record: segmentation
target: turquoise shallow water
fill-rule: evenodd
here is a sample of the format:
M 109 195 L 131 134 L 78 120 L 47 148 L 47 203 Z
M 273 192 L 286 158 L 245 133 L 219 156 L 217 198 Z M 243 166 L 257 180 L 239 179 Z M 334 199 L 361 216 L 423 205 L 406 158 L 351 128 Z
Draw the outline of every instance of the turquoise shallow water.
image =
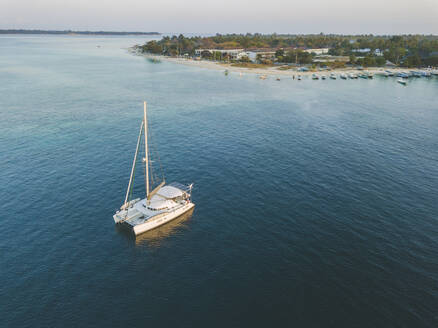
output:
M 256 76 L 231 74 L 165 63 L 155 64 L 128 54 L 124 48 L 145 39 L 106 37 L 15 37 L 0 37 L 0 220 L 0 326 L 76 326 L 241 327 L 291 326 L 310 327 L 437 327 L 438 319 L 438 79 L 415 79 L 406 88 L 389 79 L 342 81 L 259 80 Z M 151 125 L 168 181 L 195 182 L 193 199 L 197 206 L 192 216 L 137 239 L 113 225 L 112 216 L 123 200 L 142 112 L 142 100 L 148 100 Z

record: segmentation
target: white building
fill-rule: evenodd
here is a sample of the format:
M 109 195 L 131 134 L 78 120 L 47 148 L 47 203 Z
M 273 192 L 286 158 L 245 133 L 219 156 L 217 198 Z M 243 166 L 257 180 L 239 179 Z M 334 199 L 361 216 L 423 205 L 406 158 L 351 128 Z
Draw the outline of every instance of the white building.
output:
M 246 56 L 249 57 L 248 53 L 243 50 L 245 49 L 196 49 L 195 51 L 195 55 L 200 57 L 203 52 L 208 52 L 211 54 L 217 53 L 217 52 L 222 54 L 220 55 L 229 55 L 232 60 L 239 60 Z
M 352 52 L 364 54 L 372 52 L 370 48 L 363 48 L 361 49 L 353 49 Z M 378 56 L 383 56 L 383 50 L 379 49 L 375 49 L 374 52 L 375 55 Z
M 306 49 L 303 51 L 310 53 L 315 53 L 317 55 L 327 54 L 329 50 L 329 48 L 316 48 L 314 49 Z
M 249 59 L 254 62 L 257 60 L 257 54 L 263 60 L 275 60 L 275 51 L 267 51 L 261 50 L 258 50 L 254 51 L 247 51 Z

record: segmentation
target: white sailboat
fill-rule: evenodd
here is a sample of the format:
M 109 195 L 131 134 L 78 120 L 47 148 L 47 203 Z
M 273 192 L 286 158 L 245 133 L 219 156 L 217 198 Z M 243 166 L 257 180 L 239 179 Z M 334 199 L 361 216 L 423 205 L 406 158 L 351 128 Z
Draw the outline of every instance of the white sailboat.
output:
M 407 81 L 402 79 L 398 79 L 397 82 L 403 85 L 407 85 Z
M 150 154 L 148 142 L 147 105 L 144 101 L 144 117 L 141 125 L 129 181 L 124 203 L 120 208 L 113 216 L 114 220 L 116 224 L 124 224 L 131 227 L 135 235 L 138 235 L 162 225 L 178 217 L 194 208 L 194 205 L 191 200 L 191 192 L 193 184 L 187 186 L 177 183 L 173 183 L 166 185 L 164 180 L 150 192 Z M 144 136 L 145 158 L 143 158 L 145 177 L 145 199 L 138 198 L 133 200 L 129 200 L 132 191 L 137 159 L 140 149 L 142 136 Z

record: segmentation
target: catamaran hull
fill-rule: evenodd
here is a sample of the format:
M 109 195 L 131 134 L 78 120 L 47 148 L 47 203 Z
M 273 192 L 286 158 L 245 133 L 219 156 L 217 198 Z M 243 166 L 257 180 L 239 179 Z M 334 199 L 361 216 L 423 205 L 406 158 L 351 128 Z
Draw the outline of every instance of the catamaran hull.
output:
M 149 219 L 147 222 L 133 226 L 133 231 L 135 235 L 139 235 L 148 231 L 156 228 L 173 220 L 194 208 L 195 205 L 192 203 L 188 203 L 182 207 L 175 210 L 169 213 L 165 213 L 157 215 L 157 217 Z

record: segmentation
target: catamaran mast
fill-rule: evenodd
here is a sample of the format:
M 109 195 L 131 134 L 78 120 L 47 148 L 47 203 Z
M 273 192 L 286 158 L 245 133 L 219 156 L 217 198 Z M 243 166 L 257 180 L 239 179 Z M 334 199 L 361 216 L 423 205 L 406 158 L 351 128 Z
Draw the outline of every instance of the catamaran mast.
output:
M 145 173 L 146 177 L 146 198 L 148 198 L 149 194 L 149 161 L 148 142 L 148 134 L 147 115 L 147 104 L 145 100 L 144 102 L 144 126 L 145 146 L 145 155 L 146 169 Z
M 133 161 L 130 178 L 126 194 L 125 201 L 123 207 L 126 207 L 128 200 L 129 194 L 131 187 L 134 173 L 139 149 L 142 131 L 143 129 L 144 122 L 142 120 L 138 137 L 135 155 Z

